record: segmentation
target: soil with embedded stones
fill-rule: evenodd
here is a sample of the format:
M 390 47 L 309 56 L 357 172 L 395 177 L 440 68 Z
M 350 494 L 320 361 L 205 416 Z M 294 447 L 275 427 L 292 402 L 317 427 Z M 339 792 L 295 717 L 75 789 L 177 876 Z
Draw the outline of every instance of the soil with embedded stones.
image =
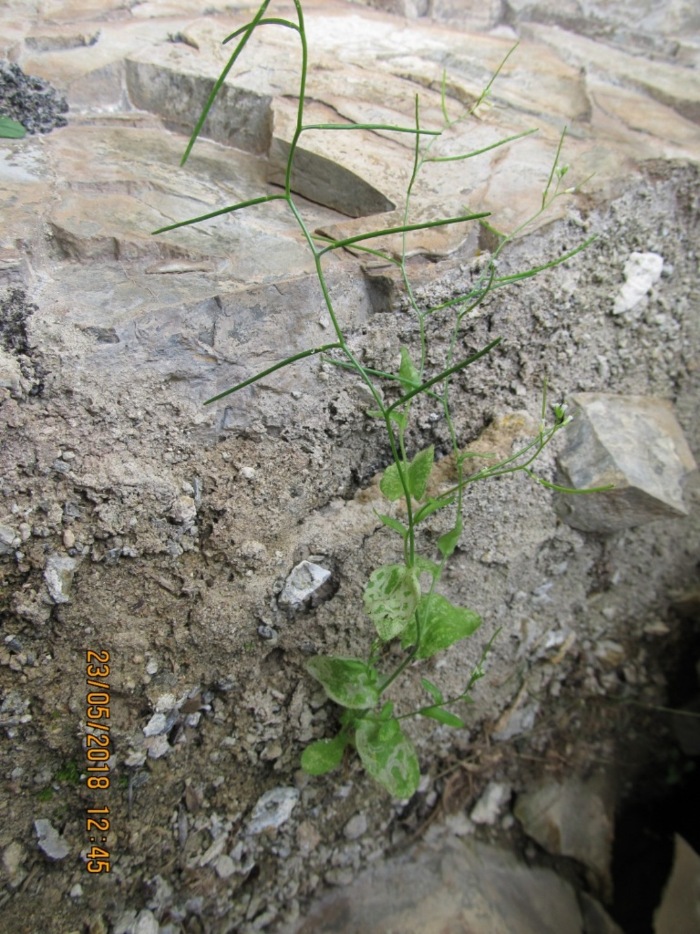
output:
M 373 637 L 360 600 L 369 573 L 397 549 L 373 512 L 381 506 L 375 476 L 388 462 L 387 447 L 355 381 L 333 366 L 316 362 L 320 402 L 312 417 L 274 431 L 223 432 L 215 442 L 203 443 L 190 405 L 174 401 L 167 386 L 147 377 L 115 398 L 107 373 L 71 380 L 72 337 L 40 312 L 16 317 L 17 296 L 3 298 L 0 328 L 6 352 L 41 362 L 43 392 L 1 390 L 0 583 L 0 728 L 5 735 L 0 787 L 1 905 L 7 931 L 122 931 L 157 921 L 164 932 L 284 931 L 325 887 L 347 884 L 361 867 L 419 838 L 430 822 L 468 809 L 490 779 L 520 791 L 541 774 L 563 776 L 609 765 L 625 784 L 649 760 L 675 751 L 660 715 L 626 704 L 661 705 L 687 630 L 673 613 L 679 595 L 697 584 L 698 491 L 689 490 L 690 517 L 608 536 L 579 533 L 561 524 L 553 512 L 551 493 L 519 476 L 473 487 L 467 499 L 465 534 L 445 584 L 451 597 L 481 612 L 485 625 L 470 644 L 410 675 L 395 696 L 398 705 L 415 702 L 421 672 L 459 684 L 496 628 L 502 627 L 460 732 L 424 721 L 411 727 L 425 777 L 411 802 L 394 803 L 349 759 L 332 775 L 313 780 L 299 771 L 299 754 L 310 740 L 332 734 L 337 714 L 304 670 L 311 653 L 365 654 Z M 543 378 L 554 401 L 583 389 L 670 398 L 693 451 L 700 450 L 697 288 L 698 171 L 685 165 L 652 164 L 603 208 L 581 206 L 565 221 L 515 243 L 504 262 L 521 270 L 570 249 L 593 232 L 599 239 L 565 266 L 492 295 L 463 332 L 465 356 L 502 334 L 503 345 L 455 381 L 454 423 L 462 443 L 473 441 L 497 416 L 527 412 L 537 423 Z M 84 783 L 88 651 L 109 653 L 110 787 L 90 790 Z M 395 368 L 398 344 L 415 342 L 418 332 L 397 298 L 394 309 L 376 315 L 351 341 L 376 369 Z M 334 572 L 334 594 L 316 608 L 291 616 L 276 599 L 293 565 L 312 556 Z M 626 259 L 632 251 L 656 251 L 664 257 L 664 277 L 632 315 L 611 314 Z M 472 258 L 452 257 L 420 295 L 427 304 L 452 297 L 476 273 Z M 109 829 L 99 847 L 109 852 L 110 873 L 86 873 L 87 809 L 109 807 Z M 421 406 L 410 446 L 447 450 L 447 425 L 426 399 Z M 500 743 L 491 736 L 524 687 L 531 718 Z M 35 820 L 48 820 L 67 844 L 68 856 L 54 859 L 38 846 Z M 446 352 L 445 321 L 436 316 L 429 323 L 437 368 Z M 505 825 L 478 832 L 508 837 L 533 860 L 543 857 Z M 265 830 L 253 821 L 256 802 L 276 788 Z M 539 475 L 555 478 L 555 452 L 547 451 Z M 441 530 L 429 528 L 422 545 L 429 548 Z M 566 625 L 575 639 L 558 639 Z

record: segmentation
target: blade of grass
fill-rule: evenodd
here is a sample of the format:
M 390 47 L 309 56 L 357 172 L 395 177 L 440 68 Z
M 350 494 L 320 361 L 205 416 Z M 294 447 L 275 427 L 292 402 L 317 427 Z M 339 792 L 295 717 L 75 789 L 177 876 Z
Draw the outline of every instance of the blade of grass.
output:
M 477 100 L 468 111 L 473 115 L 481 104 L 489 95 L 492 87 L 510 57 L 518 47 L 519 42 L 516 42 L 505 55 Z
M 475 220 L 491 215 L 489 211 L 475 214 L 464 215 L 427 222 L 401 225 L 396 227 L 378 230 L 335 241 L 318 253 L 322 255 L 332 250 L 340 248 L 365 240 L 415 230 L 424 230 L 429 228 L 443 226 Z
M 284 195 L 276 194 L 275 195 L 263 196 L 220 209 L 213 212 L 160 228 L 152 232 L 154 235 L 173 230 L 181 227 L 198 223 L 225 214 L 230 213 L 255 205 L 277 200 L 286 200 Z
M 360 129 L 393 131 L 395 132 L 436 136 L 440 136 L 442 131 L 422 130 L 417 130 L 413 127 L 404 127 L 388 124 L 367 124 L 353 123 L 349 124 L 332 123 L 328 124 L 313 124 L 301 126 L 303 131 L 316 130 L 355 130 Z
M 559 257 L 537 267 L 533 267 L 528 270 L 507 276 L 495 278 L 492 286 L 495 288 L 528 278 L 535 276 L 544 271 L 555 267 L 567 261 L 585 249 L 593 242 L 598 239 L 597 235 L 593 235 L 581 244 Z
M 299 31 L 298 25 L 292 21 L 281 18 L 276 18 L 263 18 L 256 24 L 257 26 L 270 25 L 280 25 Z M 225 44 L 245 32 L 250 24 L 248 23 L 239 28 L 222 40 L 222 44 Z
M 228 74 L 246 45 L 250 37 L 261 20 L 271 0 L 263 0 L 256 15 L 244 29 L 244 34 L 213 87 L 193 131 L 181 161 L 181 165 L 185 164 L 206 120 L 209 112 Z
M 274 372 L 302 359 L 327 351 L 341 348 L 340 344 L 336 342 L 315 348 L 309 349 L 298 353 L 286 358 L 270 367 L 239 383 L 227 390 L 205 401 L 203 404 L 208 405 L 240 390 L 260 380 Z
M 539 132 L 538 128 L 533 128 L 495 142 L 480 149 L 471 151 L 467 153 L 454 156 L 429 157 L 424 161 L 437 163 L 461 161 L 477 156 L 494 149 L 533 134 Z
M 499 337 L 487 345 L 487 346 L 470 357 L 448 368 L 404 395 L 385 410 L 387 414 L 399 406 L 405 403 L 418 394 L 423 392 L 452 374 L 464 369 L 468 366 L 487 354 L 502 342 L 502 338 Z

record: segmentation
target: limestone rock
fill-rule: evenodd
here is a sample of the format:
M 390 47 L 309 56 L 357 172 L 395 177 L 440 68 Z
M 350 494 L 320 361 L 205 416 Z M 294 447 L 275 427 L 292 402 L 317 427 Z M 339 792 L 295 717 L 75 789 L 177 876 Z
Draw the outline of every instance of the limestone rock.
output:
M 562 783 L 547 781 L 538 787 L 519 796 L 513 811 L 526 833 L 552 854 L 573 857 L 591 870 L 604 895 L 610 892 L 610 865 L 614 826 L 614 816 L 610 794 L 602 778 L 596 777 L 585 782 L 578 779 L 570 779 Z
M 645 253 L 633 252 L 628 259 L 624 269 L 625 282 L 615 300 L 613 313 L 617 315 L 633 309 L 642 299 L 659 279 L 663 268 L 663 257 L 656 253 L 649 252 Z
M 331 571 L 317 564 L 305 560 L 296 565 L 288 577 L 278 600 L 279 604 L 292 610 L 299 610 L 306 606 L 313 606 L 329 595 L 329 587 L 332 578 Z
M 293 930 L 294 934 L 320 934 L 331 931 L 335 934 L 385 934 L 390 931 L 406 934 L 441 934 L 448 931 L 465 931 L 496 934 L 582 934 L 581 917 L 573 891 L 569 885 L 548 870 L 530 869 L 502 850 L 473 841 L 467 845 L 446 836 L 430 845 L 423 844 L 405 857 L 388 861 L 373 871 L 366 872 L 350 886 L 327 897 Z
M 696 464 L 669 402 L 651 397 L 614 395 L 598 393 L 582 393 L 571 398 L 576 407 L 575 418 L 567 433 L 567 445 L 559 460 L 565 485 L 576 489 L 612 485 L 611 491 L 582 495 L 561 494 L 557 502 L 557 511 L 570 526 L 587 531 L 608 532 L 640 525 L 659 518 L 684 516 L 688 513 L 683 498 L 683 486 L 686 476 L 696 469 Z
M 700 928 L 700 856 L 677 834 L 675 840 L 675 857 L 672 873 L 664 892 L 661 904 L 654 916 L 654 934 L 695 934 Z

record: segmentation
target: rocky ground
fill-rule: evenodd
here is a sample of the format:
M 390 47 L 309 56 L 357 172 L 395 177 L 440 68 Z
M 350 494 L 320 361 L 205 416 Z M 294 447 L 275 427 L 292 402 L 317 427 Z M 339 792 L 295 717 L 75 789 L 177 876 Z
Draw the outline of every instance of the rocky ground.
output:
M 311 779 L 298 770 L 302 748 L 331 730 L 337 716 L 304 670 L 314 652 L 363 655 L 372 639 L 360 596 L 370 571 L 394 555 L 394 542 L 378 521 L 378 476 L 390 457 L 361 385 L 325 361 L 306 361 L 215 407 L 202 401 L 281 356 L 330 339 L 308 257 L 289 219 L 274 207 L 153 238 L 155 227 L 274 189 L 295 86 L 287 36 L 272 27 L 231 81 L 230 115 L 213 122 L 188 168 L 177 169 L 185 136 L 222 60 L 218 41 L 244 20 L 247 4 L 100 4 L 40 4 L 29 26 L 24 3 L 7 5 L 0 55 L 57 89 L 49 110 L 69 125 L 0 143 L 0 176 L 6 219 L 0 232 L 0 619 L 2 930 L 74 932 L 428 931 L 481 916 L 483 931 L 615 931 L 602 905 L 626 932 L 647 931 L 673 860 L 673 831 L 698 851 L 700 840 L 684 806 L 698 746 L 692 718 L 669 715 L 696 696 L 700 487 L 691 475 L 684 491 L 687 513 L 611 532 L 583 531 L 563 522 L 555 494 L 520 475 L 472 487 L 463 534 L 444 591 L 485 619 L 477 636 L 409 675 L 395 702 L 413 706 L 421 673 L 456 690 L 500 626 L 462 732 L 426 720 L 412 726 L 424 779 L 411 802 L 393 802 L 350 759 L 325 779 Z M 597 234 L 597 241 L 563 266 L 492 294 L 462 336 L 466 354 L 503 335 L 499 350 L 460 377 L 453 411 L 461 442 L 506 452 L 536 429 L 544 377 L 556 402 L 585 391 L 668 399 L 693 454 L 700 452 L 698 346 L 698 25 L 690 5 L 646 3 L 632 34 L 624 4 L 553 12 L 543 4 L 407 3 L 306 3 L 313 53 L 312 106 L 320 117 L 409 116 L 419 88 L 427 121 L 439 119 L 441 68 L 447 68 L 449 107 L 469 102 L 516 37 L 522 43 L 485 116 L 470 131 L 478 143 L 540 124 L 521 150 L 498 150 L 477 167 L 428 174 L 416 206 L 421 214 L 487 205 L 498 229 L 513 230 L 537 205 L 564 122 L 573 184 L 596 172 L 581 195 L 561 200 L 504 254 L 503 271 L 534 267 Z M 359 148 L 333 149 L 328 187 L 313 186 L 321 143 L 308 143 L 311 174 L 296 181 L 310 226 L 351 231 L 394 222 L 411 150 L 375 133 Z M 377 369 L 396 367 L 397 346 L 417 340 L 416 326 L 392 277 L 361 256 L 332 256 L 328 277 L 355 348 Z M 412 242 L 411 273 L 425 305 L 457 296 L 476 274 L 486 240 L 469 234 Z M 109 653 L 110 787 L 88 788 L 84 746 L 97 714 L 86 709 L 88 652 Z M 278 599 L 291 569 L 310 558 L 333 573 L 319 605 L 291 613 Z M 679 803 L 654 837 L 656 858 L 649 858 L 625 815 L 660 799 Z M 448 451 L 445 421 L 424 402 L 410 443 Z M 110 873 L 87 873 L 91 807 L 109 807 L 108 824 L 91 828 L 110 861 Z M 632 254 L 660 257 L 657 271 L 634 301 L 628 297 Z M 537 467 L 542 478 L 555 480 L 567 440 L 560 436 Z M 445 354 L 447 317 L 435 315 L 429 324 L 436 362 Z M 630 898 L 630 871 L 649 874 L 646 903 Z M 474 873 L 471 902 L 456 880 Z M 427 548 L 443 529 L 436 524 L 424 533 Z M 656 934 L 675 929 L 660 916 Z

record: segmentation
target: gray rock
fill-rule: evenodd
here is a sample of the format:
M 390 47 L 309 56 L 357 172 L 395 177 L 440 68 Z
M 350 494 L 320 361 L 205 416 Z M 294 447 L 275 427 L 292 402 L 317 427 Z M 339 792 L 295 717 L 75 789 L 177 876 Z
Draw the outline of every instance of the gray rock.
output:
M 21 538 L 13 528 L 4 524 L 0 524 L 0 555 L 7 554 L 12 554 L 15 549 L 21 545 Z
M 360 838 L 366 833 L 368 824 L 366 814 L 362 813 L 358 813 L 351 818 L 346 824 L 343 831 L 346 838 L 350 840 L 355 840 Z
M 329 570 L 317 564 L 304 560 L 295 566 L 286 580 L 282 591 L 278 599 L 279 605 L 293 610 L 297 610 L 310 606 L 314 606 L 329 595 L 329 586 L 332 576 Z
M 65 840 L 53 826 L 49 820 L 43 819 L 37 819 L 34 823 L 35 830 L 37 834 L 39 846 L 46 856 L 53 860 L 60 860 L 65 858 L 70 852 L 70 848 Z
M 406 934 L 441 934 L 448 931 L 467 931 L 486 934 L 582 934 L 581 917 L 574 893 L 570 886 L 549 870 L 527 868 L 505 851 L 473 841 L 466 845 L 446 835 L 433 844 L 418 847 L 405 857 L 392 859 L 361 875 L 350 887 L 334 892 L 313 909 L 309 915 L 292 930 L 294 934 L 320 934 L 331 931 L 335 934 L 385 934 L 390 931 Z
M 683 498 L 683 485 L 688 474 L 697 469 L 691 452 L 669 402 L 645 396 L 620 396 L 598 393 L 583 393 L 572 397 L 576 407 L 574 422 L 568 429 L 566 448 L 559 458 L 564 484 L 576 489 L 612 485 L 611 491 L 584 495 L 559 494 L 556 510 L 570 526 L 587 531 L 608 532 L 637 526 L 659 518 L 684 516 L 688 514 Z
M 625 934 L 622 930 L 608 914 L 599 902 L 585 892 L 579 892 L 578 894 L 584 925 L 583 934 Z
M 51 598 L 55 604 L 65 604 L 70 602 L 70 591 L 78 561 L 70 557 L 53 554 L 48 559 L 44 571 L 44 579 Z
M 277 829 L 289 819 L 294 808 L 299 801 L 300 793 L 298 789 L 291 787 L 277 787 L 265 793 L 256 803 L 246 830 L 247 835 L 255 835 L 270 829 Z
M 654 916 L 654 934 L 695 934 L 700 928 L 700 856 L 677 834 L 675 840 L 675 856 L 672 872 L 663 894 L 661 903 Z
M 572 857 L 590 869 L 605 895 L 611 891 L 610 865 L 614 828 L 612 797 L 602 776 L 584 782 L 578 779 L 570 779 L 562 783 L 550 781 L 518 797 L 514 812 L 526 833 L 552 854 Z

